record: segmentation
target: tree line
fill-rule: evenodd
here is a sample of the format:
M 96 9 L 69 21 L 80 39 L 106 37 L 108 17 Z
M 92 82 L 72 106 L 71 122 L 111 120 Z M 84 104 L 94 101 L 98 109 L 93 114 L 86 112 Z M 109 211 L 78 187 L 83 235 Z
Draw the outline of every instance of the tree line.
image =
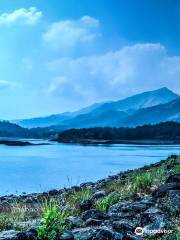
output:
M 85 139 L 100 140 L 143 140 L 147 139 L 160 140 L 175 140 L 180 139 L 180 123 L 176 122 L 163 122 L 158 124 L 153 125 L 149 125 L 139 126 L 134 128 L 122 127 L 118 128 L 108 127 L 83 128 L 81 129 L 72 129 L 66 130 L 60 133 L 59 133 L 57 141 L 73 141 Z

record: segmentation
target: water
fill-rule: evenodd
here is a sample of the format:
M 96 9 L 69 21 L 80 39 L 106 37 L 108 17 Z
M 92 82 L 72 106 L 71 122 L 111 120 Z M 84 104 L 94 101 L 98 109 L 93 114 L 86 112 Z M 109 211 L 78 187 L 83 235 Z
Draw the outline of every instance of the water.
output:
M 172 154 L 176 154 L 180 153 L 180 145 L 160 146 L 131 145 L 125 144 L 121 145 L 97 146 L 89 146 L 73 145 L 53 143 L 52 145 L 18 147 L 0 145 L 0 195 L 11 194 L 20 194 L 23 192 L 29 193 L 34 192 L 41 192 L 57 188 L 67 187 L 89 181 L 94 181 L 119 172 L 119 171 L 141 167 L 147 164 L 156 162 Z

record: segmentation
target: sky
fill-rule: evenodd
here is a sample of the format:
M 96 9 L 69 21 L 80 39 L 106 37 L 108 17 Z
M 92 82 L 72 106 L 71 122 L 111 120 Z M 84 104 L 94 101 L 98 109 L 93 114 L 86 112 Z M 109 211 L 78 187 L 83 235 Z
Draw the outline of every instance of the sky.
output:
M 100 102 L 121 99 L 134 94 L 163 87 L 167 87 L 179 94 L 180 92 L 180 0 L 100 0 L 96 1 L 82 0 L 0 0 L 0 119 L 20 119 L 47 115 L 76 110 L 96 102 Z

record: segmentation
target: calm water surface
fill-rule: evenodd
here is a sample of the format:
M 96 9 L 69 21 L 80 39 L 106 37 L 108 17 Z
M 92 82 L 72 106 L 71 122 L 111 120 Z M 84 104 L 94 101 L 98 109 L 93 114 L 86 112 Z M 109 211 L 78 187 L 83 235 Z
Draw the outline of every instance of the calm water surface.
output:
M 99 146 L 89 146 L 73 145 L 53 143 L 52 145 L 37 146 L 15 147 L 0 145 L 0 195 L 15 193 L 19 194 L 23 192 L 29 193 L 46 191 L 50 189 L 72 186 L 87 181 L 94 181 L 123 170 L 138 168 L 147 164 L 156 162 L 172 154 L 176 154 L 180 153 L 180 145 L 160 146 L 119 145 Z

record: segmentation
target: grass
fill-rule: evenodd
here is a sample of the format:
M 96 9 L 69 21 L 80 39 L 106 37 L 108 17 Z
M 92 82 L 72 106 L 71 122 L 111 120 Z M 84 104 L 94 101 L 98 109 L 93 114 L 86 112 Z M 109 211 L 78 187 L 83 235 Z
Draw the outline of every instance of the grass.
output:
M 131 182 L 131 190 L 134 192 L 145 192 L 149 190 L 153 185 L 158 185 L 165 180 L 167 176 L 165 170 L 162 168 L 158 168 L 160 169 L 153 169 L 144 173 L 136 174 L 132 177 Z
M 44 206 L 43 219 L 41 223 L 38 228 L 38 239 L 41 240 L 54 240 L 58 238 L 62 234 L 64 230 L 68 228 L 68 226 L 66 222 L 66 218 L 69 216 L 70 212 L 68 208 L 69 207 L 63 208 L 59 207 L 58 202 L 54 201 L 50 201 L 52 202 L 46 202 Z
M 98 210 L 104 213 L 106 213 L 108 211 L 109 207 L 113 205 L 114 204 L 115 204 L 119 201 L 120 195 L 118 193 L 114 192 L 115 193 L 110 193 L 108 196 L 104 197 L 96 202 L 95 207 Z

